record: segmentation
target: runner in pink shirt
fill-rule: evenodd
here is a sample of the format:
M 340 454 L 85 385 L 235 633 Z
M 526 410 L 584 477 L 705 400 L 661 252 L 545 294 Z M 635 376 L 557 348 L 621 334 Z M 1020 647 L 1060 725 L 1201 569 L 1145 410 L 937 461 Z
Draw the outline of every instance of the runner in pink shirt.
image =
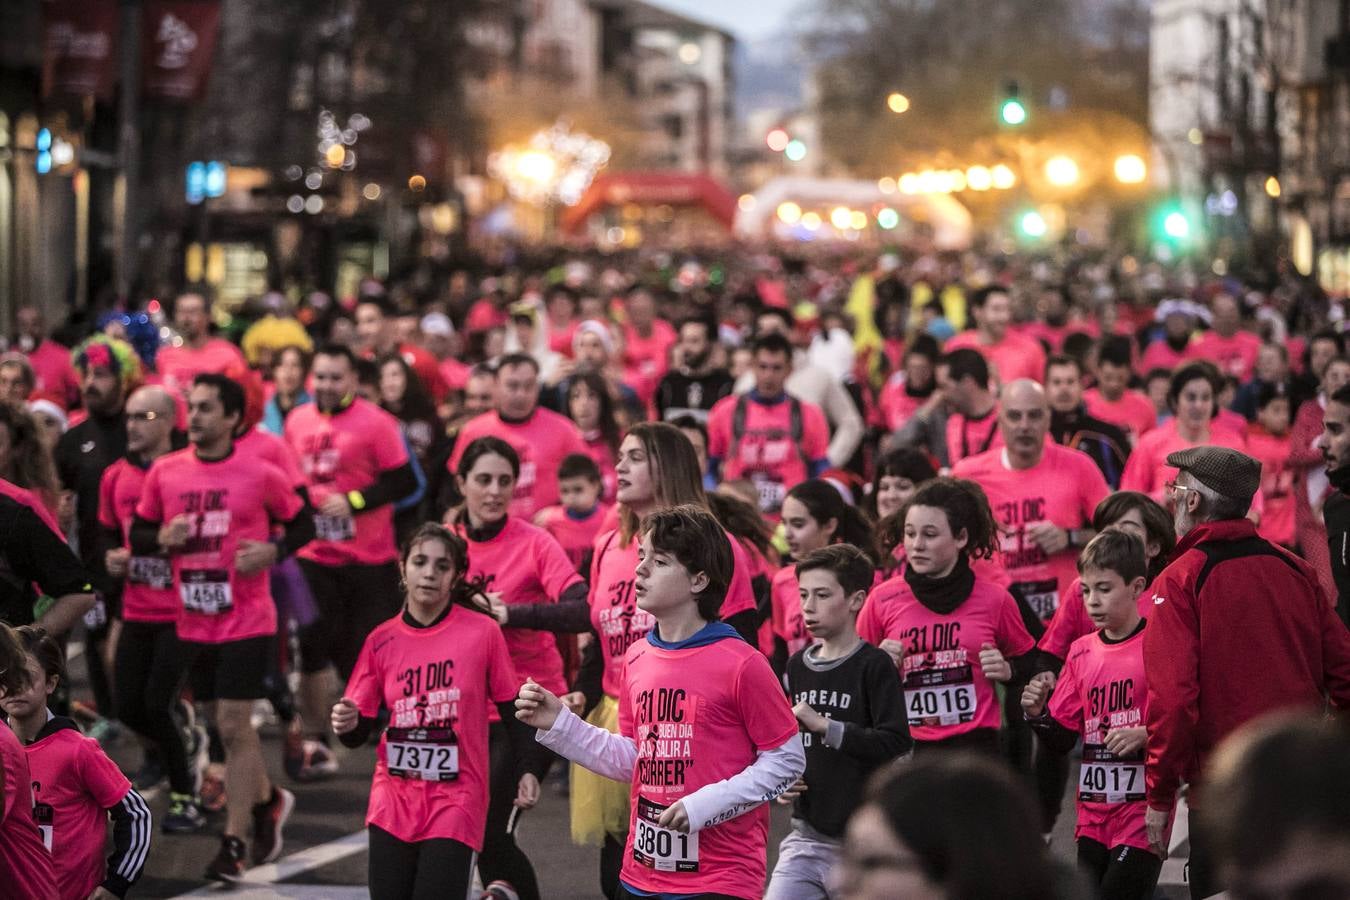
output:
M 561 504 L 540 510 L 533 523 L 548 532 L 560 545 L 578 571 L 587 571 L 589 567 L 589 556 L 610 508 L 608 504 L 600 502 L 600 495 L 603 488 L 600 470 L 589 456 L 574 454 L 565 458 L 559 466 L 558 475 Z
M 1136 444 L 1141 436 L 1157 427 L 1157 414 L 1151 401 L 1141 392 L 1128 388 L 1131 375 L 1131 345 L 1128 338 L 1114 336 L 1104 340 L 1098 350 L 1096 375 L 1097 386 L 1085 391 L 1084 398 L 1089 414 L 1123 428 Z
M 241 350 L 231 342 L 210 336 L 210 303 L 205 295 L 196 291 L 188 291 L 175 298 L 172 307 L 174 324 L 180 335 L 181 343 L 162 347 L 155 356 L 156 367 L 165 387 L 172 392 L 186 397 L 198 373 L 223 373 L 232 366 L 248 367 Z
M 1289 464 L 1292 442 L 1290 434 L 1291 417 L 1289 399 L 1281 384 L 1270 384 L 1263 387 L 1257 399 L 1257 421 L 1250 426 L 1247 435 L 1247 451 L 1262 464 L 1261 493 L 1265 502 L 1257 531 L 1262 537 L 1291 549 L 1295 546 L 1295 471 Z
M 1003 446 L 1003 438 L 998 426 L 998 403 L 991 389 L 990 372 L 984 357 L 974 350 L 966 348 L 953 351 L 944 356 L 937 366 L 938 386 L 949 409 L 946 425 L 946 456 L 948 467 L 953 466 L 962 460 Z
M 81 900 L 108 895 L 122 897 L 143 871 L 151 841 L 152 823 L 149 807 L 95 740 L 84 736 L 73 719 L 53 715 L 48 706 L 50 696 L 66 678 L 63 654 L 58 642 L 41 629 L 25 625 L 17 634 L 27 653 L 28 690 L 6 694 L 0 704 L 9 718 L 9 726 L 25 747 L 33 788 L 33 816 L 47 851 L 53 856 L 57 895 L 65 900 Z M 105 860 L 109 818 L 113 825 L 113 853 Z
M 936 387 L 936 369 L 937 359 L 929 353 L 925 343 L 918 342 L 906 349 L 902 368 L 890 376 L 880 393 L 878 404 L 884 427 L 891 432 L 899 430 L 928 401 Z
M 17 349 L 26 354 L 34 379 L 34 393 L 50 393 L 58 398 L 65 409 L 74 409 L 79 405 L 81 393 L 80 379 L 73 366 L 70 349 L 51 340 L 48 336 L 45 318 L 41 310 L 34 306 L 22 306 L 16 312 Z
M 116 650 L 113 681 L 118 719 L 155 748 L 170 785 L 169 810 L 161 824 L 167 833 L 193 833 L 205 827 L 196 777 L 190 765 L 188 746 L 172 712 L 177 703 L 184 672 L 176 625 L 183 605 L 174 587 L 171 557 L 161 554 L 142 556 L 131 554 L 130 535 L 137 507 L 144 492 L 150 465 L 171 452 L 176 409 L 174 398 L 161 386 L 140 387 L 126 402 L 128 455 L 105 470 L 100 486 L 99 523 L 108 538 L 104 564 L 110 576 L 122 580 L 121 608 L 122 627 Z
M 679 338 L 670 322 L 657 318 L 654 298 L 645 288 L 639 288 L 629 293 L 624 305 L 625 319 L 623 330 L 623 364 L 627 381 L 636 391 L 644 406 L 650 405 L 655 393 L 656 386 L 669 368 L 670 351 Z
M 242 836 L 251 834 L 253 864 L 269 863 L 281 853 L 281 830 L 294 804 L 294 796 L 269 782 L 257 732 L 250 722 L 254 702 L 267 696 L 266 677 L 272 671 L 278 615 L 270 593 L 267 570 L 276 560 L 297 550 L 314 536 L 313 516 L 281 471 L 235 452 L 234 435 L 244 414 L 245 398 L 241 385 L 222 375 L 198 375 L 189 396 L 189 449 L 166 455 L 151 465 L 130 533 L 131 554 L 144 557 L 167 552 L 173 559 L 174 587 L 182 603 L 177 628 L 196 701 L 209 704 L 225 747 L 227 818 L 220 851 L 206 871 L 212 880 L 237 881 L 245 871 L 248 849 Z M 274 543 L 273 527 L 284 526 L 284 536 Z
M 999 754 L 1000 709 L 993 684 L 1010 680 L 1034 646 L 1012 597 L 1002 588 L 974 576 L 969 559 L 991 556 L 996 546 L 996 528 L 986 500 L 974 484 L 941 477 L 922 485 L 906 508 L 904 530 L 907 562 L 903 572 L 873 589 L 859 618 L 859 635 L 893 655 L 905 684 L 909 725 L 918 753 L 964 749 L 992 755 Z
M 1246 451 L 1246 437 L 1213 425 L 1217 412 L 1218 374 L 1211 363 L 1194 361 L 1183 366 L 1174 373 L 1169 386 L 1168 401 L 1175 417 L 1139 440 L 1128 460 L 1121 481 L 1121 489 L 1140 491 L 1161 502 L 1165 499 L 1165 484 L 1177 475 L 1177 470 L 1166 465 L 1166 458 L 1170 453 L 1193 446 L 1208 444 Z
M 988 360 L 993 383 L 1004 385 L 1023 378 L 1039 382 L 1044 376 L 1046 354 L 1040 343 L 1034 339 L 1011 331 L 1009 327 L 1012 319 L 1011 298 L 1006 288 L 995 285 L 974 291 L 969 298 L 969 307 L 975 322 L 975 329 L 958 334 L 949 340 L 943 349 L 948 353 L 965 348 L 977 350 Z
M 614 462 L 622 435 L 616 414 L 618 405 L 611 396 L 601 373 L 588 371 L 575 373 L 567 380 L 564 399 L 567 415 L 578 428 L 587 453 L 598 468 L 602 481 L 602 498 L 607 503 L 612 503 L 617 489 Z
M 0 726 L 0 884 L 26 900 L 58 900 L 57 884 L 51 857 L 34 817 L 35 808 L 29 759 L 19 739 L 11 728 Z M 16 632 L 0 621 L 0 703 L 30 690 L 31 679 L 27 665 L 27 653 Z
M 439 524 L 426 523 L 410 537 L 399 564 L 406 591 L 402 613 L 377 627 L 367 638 L 341 701 L 332 708 L 331 727 L 346 747 L 362 747 L 376 730 L 380 709 L 389 710 L 389 724 L 380 738 L 366 821 L 370 837 L 368 884 L 379 887 L 381 898 L 465 897 L 473 878 L 474 854 L 484 849 L 484 833 L 488 823 L 490 773 L 500 767 L 490 753 L 488 711 L 497 705 L 504 727 L 511 729 L 511 754 L 525 765 L 525 773 L 513 779 L 512 800 L 516 808 L 529 809 L 536 803 L 547 758 L 515 720 L 509 704 L 520 684 L 502 633 L 490 615 L 481 581 L 470 577 L 467 543 Z
M 626 653 L 620 690 L 618 735 L 585 723 L 542 686 L 527 682 L 517 699 L 518 718 L 539 729 L 539 741 L 602 776 L 631 782 L 629 830 L 616 897 L 662 894 L 761 898 L 765 879 L 769 802 L 796 782 L 806 765 L 794 718 L 781 687 L 762 655 L 716 618 L 735 565 L 728 547 L 721 543 L 722 528 L 711 515 L 690 505 L 653 513 L 645 518 L 634 591 L 640 606 L 657 620 L 651 633 Z
M 318 618 L 300 631 L 302 731 L 293 731 L 287 746 L 287 770 L 291 777 L 304 781 L 330 777 L 338 771 L 336 759 L 326 744 L 325 726 L 329 700 L 339 689 L 337 679 L 349 677 L 364 640 L 376 626 L 398 612 L 397 557 L 393 519 L 393 504 L 416 491 L 417 483 L 397 419 L 357 395 L 356 359 L 350 348 L 332 343 L 317 350 L 312 366 L 314 402 L 296 407 L 285 420 L 285 441 L 298 458 L 316 514 L 313 519 L 316 538 L 297 555 L 318 609 Z
M 556 473 L 562 459 L 572 453 L 588 453 L 587 448 L 576 425 L 565 417 L 538 406 L 539 388 L 539 367 L 534 358 L 524 354 L 512 354 L 504 358 L 498 366 L 495 409 L 470 419 L 460 430 L 448 467 L 452 474 L 458 470 L 460 457 L 467 446 L 479 437 L 492 436 L 500 438 L 512 446 L 522 463 L 509 513 L 527 522 L 539 510 L 559 501 Z
M 776 520 L 786 493 L 797 484 L 828 469 L 829 427 L 821 408 L 786 394 L 784 385 L 792 367 L 792 348 L 785 337 L 768 333 L 757 340 L 754 349 L 755 388 L 748 394 L 724 398 L 713 407 L 708 420 L 708 462 L 710 474 L 726 481 L 748 478 L 758 487 L 760 510 Z
M 978 482 L 984 490 L 999 526 L 999 558 L 1012 581 L 1009 591 L 1016 597 L 1035 634 L 1052 617 L 1073 578 L 1077 548 L 1085 545 L 1090 534 L 1088 527 L 1094 509 L 1110 491 L 1102 475 L 1088 455 L 1056 445 L 1048 439 L 1049 413 L 1043 390 L 1036 383 L 1021 381 L 1006 385 L 1000 419 L 1006 446 L 962 461 L 953 468 L 953 476 Z
M 559 632 L 591 632 L 591 641 L 572 691 L 564 698 L 573 710 L 590 710 L 586 721 L 615 734 L 618 729 L 618 703 L 624 659 L 630 648 L 643 640 L 654 624 L 653 617 L 637 605 L 634 588 L 638 549 L 637 524 L 652 513 L 684 504 L 708 506 L 697 455 L 687 436 L 672 424 L 647 422 L 634 426 L 625 438 L 618 457 L 618 527 L 602 532 L 594 544 L 586 603 L 506 607 L 506 625 L 547 629 Z M 628 787 L 573 764 L 570 771 L 571 831 L 575 843 L 601 846 L 601 888 L 604 896 L 614 896 L 629 823 Z M 724 533 L 734 561 L 731 583 L 720 611 L 721 620 L 734 627 L 746 642 L 755 641 L 760 620 L 750 574 L 751 565 L 742 544 Z
M 1215 295 L 1210 304 L 1212 318 L 1211 329 L 1192 341 L 1186 352 L 1186 358 L 1207 360 L 1215 364 L 1224 375 L 1236 377 L 1241 383 L 1250 380 L 1254 372 L 1256 359 L 1261 346 L 1261 339 L 1251 332 L 1239 330 L 1241 323 L 1239 303 L 1235 297 L 1225 291 Z
M 1147 567 L 1143 542 L 1130 533 L 1110 529 L 1088 544 L 1079 561 L 1086 609 L 1099 631 L 1074 641 L 1051 697 L 1051 682 L 1034 678 L 1023 691 L 1022 706 L 1026 717 L 1051 748 L 1066 753 L 1082 738 L 1083 748 L 1077 793 L 1077 823 L 1078 861 L 1106 900 L 1150 900 L 1163 862 L 1152 851 L 1145 828 L 1144 746 L 1146 738 L 1147 685 L 1142 636 L 1146 623 L 1137 608 L 1145 587 Z

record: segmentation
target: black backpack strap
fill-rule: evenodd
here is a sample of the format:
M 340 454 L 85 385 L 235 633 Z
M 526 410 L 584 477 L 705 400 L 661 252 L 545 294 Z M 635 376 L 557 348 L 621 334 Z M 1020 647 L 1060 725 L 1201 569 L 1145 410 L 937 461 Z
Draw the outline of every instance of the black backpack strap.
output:
M 1196 578 L 1195 593 L 1198 595 L 1207 579 L 1217 565 L 1235 559 L 1268 556 L 1277 558 L 1298 575 L 1303 575 L 1294 562 L 1281 550 L 1265 539 L 1258 536 L 1252 536 L 1238 541 L 1224 541 L 1212 540 L 1197 544 L 1195 548 L 1205 554 L 1206 560 Z

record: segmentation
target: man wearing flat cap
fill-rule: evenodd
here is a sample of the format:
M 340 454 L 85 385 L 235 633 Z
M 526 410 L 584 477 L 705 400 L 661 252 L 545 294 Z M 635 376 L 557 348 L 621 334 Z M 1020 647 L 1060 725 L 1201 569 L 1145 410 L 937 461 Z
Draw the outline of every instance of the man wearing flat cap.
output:
M 1208 757 L 1223 738 L 1246 722 L 1272 710 L 1293 707 L 1322 708 L 1327 701 L 1340 710 L 1350 708 L 1350 635 L 1311 567 L 1298 556 L 1260 537 L 1246 515 L 1261 480 L 1260 462 L 1234 449 L 1199 446 L 1169 454 L 1166 463 L 1180 471 L 1168 487 L 1179 541 L 1169 566 L 1153 582 L 1144 651 L 1148 683 L 1146 777 L 1148 838 L 1155 852 L 1165 857 L 1170 820 L 1182 782 L 1189 784 L 1188 801 L 1193 808 L 1204 803 L 1201 779 Z M 1209 897 L 1221 889 L 1209 864 L 1205 835 L 1191 830 L 1190 897 Z

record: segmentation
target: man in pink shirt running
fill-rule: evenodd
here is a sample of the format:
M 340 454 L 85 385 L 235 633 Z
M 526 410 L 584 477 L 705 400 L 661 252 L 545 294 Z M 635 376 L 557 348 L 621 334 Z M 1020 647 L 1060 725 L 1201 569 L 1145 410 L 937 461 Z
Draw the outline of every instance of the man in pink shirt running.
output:
M 175 298 L 172 310 L 174 325 L 181 337 L 181 343 L 160 348 L 156 357 L 156 367 L 166 387 L 172 392 L 185 397 L 197 375 L 207 373 L 222 373 L 232 366 L 248 367 L 243 355 L 236 345 L 226 340 L 210 336 L 210 302 L 204 290 L 188 290 Z
M 977 349 L 988 360 L 994 380 L 1002 386 L 1022 377 L 1040 383 L 1044 375 L 1046 354 L 1039 342 L 1034 339 L 1011 331 L 1009 327 L 1012 320 L 1011 298 L 1006 288 L 994 285 L 973 292 L 969 299 L 969 306 L 976 325 L 975 330 L 960 333 L 949 340 L 944 349 L 948 353 L 961 348 Z

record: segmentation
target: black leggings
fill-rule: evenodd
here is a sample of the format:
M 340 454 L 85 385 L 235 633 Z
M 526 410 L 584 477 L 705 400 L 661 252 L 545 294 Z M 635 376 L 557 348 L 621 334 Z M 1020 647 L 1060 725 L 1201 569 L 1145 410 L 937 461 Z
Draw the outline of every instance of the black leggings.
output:
M 1157 883 L 1162 865 L 1162 860 L 1150 852 L 1133 846 L 1121 845 L 1109 849 L 1100 842 L 1087 838 L 1080 838 L 1077 843 L 1077 860 L 1080 868 L 1086 872 L 1102 900 L 1150 900 Z
M 681 897 L 693 900 L 737 900 L 730 895 L 714 893 L 699 893 L 697 894 L 682 894 Z M 621 885 L 615 900 L 646 900 L 646 895 L 634 894 L 626 888 Z
M 138 734 L 150 740 L 159 751 L 173 793 L 193 794 L 195 786 L 182 733 L 173 713 L 185 679 L 184 658 L 174 623 L 124 622 L 115 658 L 116 705 L 122 722 Z
M 493 722 L 489 731 L 490 772 L 489 801 L 483 849 L 479 857 L 478 869 L 484 886 L 497 879 L 510 883 L 522 900 L 539 900 L 540 896 L 535 872 L 527 856 L 516 843 L 514 832 L 523 811 L 517 812 L 514 806 L 519 781 L 515 757 L 505 726 L 500 722 Z
M 941 740 L 914 740 L 914 756 L 921 757 L 943 752 L 967 751 L 988 757 L 1002 759 L 998 729 L 982 727 Z
M 452 839 L 434 838 L 411 843 L 403 841 L 374 825 L 369 825 L 368 884 L 372 900 L 463 900 L 468 897 L 472 879 L 474 851 L 468 846 Z
M 600 855 L 600 875 L 602 894 L 608 900 L 613 900 L 619 896 L 619 884 L 626 843 L 626 836 L 617 836 L 606 833 Z

